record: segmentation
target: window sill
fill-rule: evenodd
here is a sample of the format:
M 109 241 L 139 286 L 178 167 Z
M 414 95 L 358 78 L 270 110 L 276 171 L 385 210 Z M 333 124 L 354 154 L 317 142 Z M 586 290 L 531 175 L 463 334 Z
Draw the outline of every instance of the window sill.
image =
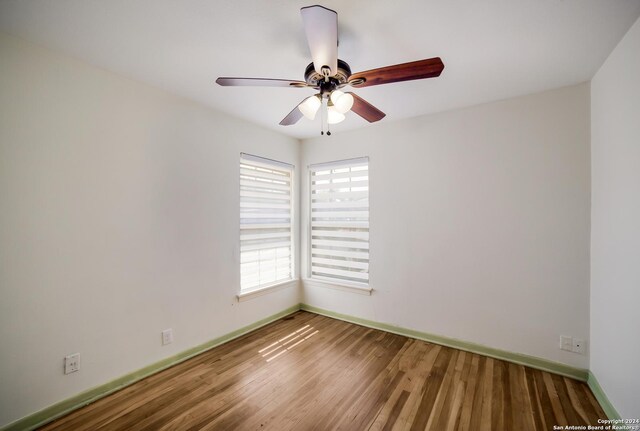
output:
M 302 280 L 305 286 L 328 288 L 344 291 L 365 295 L 371 295 L 373 290 L 369 287 L 346 284 L 347 283 L 339 283 L 307 278 Z
M 297 285 L 299 281 L 297 278 L 292 280 L 288 280 L 270 285 L 246 292 L 238 294 L 237 297 L 238 302 L 241 302 L 261 296 L 271 292 L 280 290 Z

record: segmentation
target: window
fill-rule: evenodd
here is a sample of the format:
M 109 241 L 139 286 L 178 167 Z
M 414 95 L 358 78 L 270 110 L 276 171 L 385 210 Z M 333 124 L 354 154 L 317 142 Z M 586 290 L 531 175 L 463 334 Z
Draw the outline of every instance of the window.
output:
M 310 277 L 314 279 L 363 286 L 368 286 L 369 280 L 369 216 L 368 157 L 310 166 L 310 189 L 311 193 L 310 212 Z
M 241 294 L 277 284 L 292 279 L 293 270 L 292 259 L 292 187 L 293 167 L 294 166 L 242 153 L 240 161 L 240 250 Z

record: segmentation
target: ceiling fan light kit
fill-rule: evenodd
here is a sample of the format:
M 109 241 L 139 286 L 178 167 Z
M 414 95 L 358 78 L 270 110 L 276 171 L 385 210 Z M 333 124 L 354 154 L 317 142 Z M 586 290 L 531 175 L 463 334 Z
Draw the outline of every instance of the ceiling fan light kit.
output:
M 345 115 L 337 110 L 334 106 L 328 106 L 327 111 L 327 123 L 330 124 L 336 124 L 341 122 L 345 120 Z
M 343 114 L 351 110 L 354 102 L 354 98 L 351 94 L 345 93 L 339 90 L 334 90 L 330 95 L 330 100 L 337 111 Z
M 385 117 L 384 113 L 354 93 L 340 91 L 347 85 L 356 88 L 413 80 L 431 78 L 439 76 L 445 67 L 439 57 L 394 65 L 352 74 L 350 67 L 346 62 L 338 58 L 338 41 L 337 12 L 319 5 L 302 7 L 301 14 L 307 40 L 310 50 L 312 61 L 306 68 L 303 81 L 263 78 L 246 78 L 220 77 L 215 81 L 221 86 L 257 86 L 303 88 L 309 88 L 320 92 L 301 101 L 279 124 L 285 126 L 294 125 L 302 116 L 314 121 L 318 111 L 322 111 L 322 134 L 324 134 L 324 120 L 329 124 L 335 124 L 343 121 L 347 112 L 352 111 L 369 122 L 376 122 Z
M 317 113 L 322 104 L 321 99 L 318 95 L 314 95 L 309 97 L 302 102 L 297 107 L 306 118 L 310 120 L 314 120 Z

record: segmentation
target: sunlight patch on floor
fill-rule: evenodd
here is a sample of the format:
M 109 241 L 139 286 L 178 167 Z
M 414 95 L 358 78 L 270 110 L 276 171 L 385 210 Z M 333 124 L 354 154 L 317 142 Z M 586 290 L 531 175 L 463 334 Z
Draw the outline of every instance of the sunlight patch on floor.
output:
M 314 330 L 314 326 L 306 325 L 282 338 L 277 341 L 259 350 L 258 353 L 269 362 L 287 352 L 313 336 L 319 332 L 319 330 Z

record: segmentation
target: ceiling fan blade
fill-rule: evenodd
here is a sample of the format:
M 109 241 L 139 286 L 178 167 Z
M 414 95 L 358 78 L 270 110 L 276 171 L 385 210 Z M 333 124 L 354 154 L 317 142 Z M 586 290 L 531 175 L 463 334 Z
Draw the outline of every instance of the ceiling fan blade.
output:
M 347 92 L 346 94 L 350 94 L 354 97 L 354 102 L 351 110 L 369 122 L 372 123 L 380 120 L 386 116 L 386 114 L 355 94 L 351 92 Z
M 439 57 L 400 64 L 370 70 L 353 74 L 349 78 L 349 84 L 354 87 L 358 88 L 389 83 L 430 78 L 439 76 L 444 68 L 444 65 Z
M 330 76 L 334 75 L 338 71 L 337 64 L 338 55 L 337 51 L 338 45 L 338 37 L 337 12 L 322 6 L 316 5 L 301 8 L 301 14 L 309 47 L 315 70 L 317 73 L 322 74 L 322 67 L 327 65 L 331 70 Z
M 306 98 L 296 106 L 287 116 L 283 118 L 279 124 L 283 126 L 293 125 L 294 124 L 298 122 L 303 116 L 302 112 L 298 107 L 308 99 Z
M 216 81 L 216 83 L 222 86 L 251 86 L 274 87 L 284 87 L 305 88 L 310 86 L 306 82 L 302 81 L 285 80 L 279 79 L 257 78 L 247 78 L 225 77 L 219 77 Z

